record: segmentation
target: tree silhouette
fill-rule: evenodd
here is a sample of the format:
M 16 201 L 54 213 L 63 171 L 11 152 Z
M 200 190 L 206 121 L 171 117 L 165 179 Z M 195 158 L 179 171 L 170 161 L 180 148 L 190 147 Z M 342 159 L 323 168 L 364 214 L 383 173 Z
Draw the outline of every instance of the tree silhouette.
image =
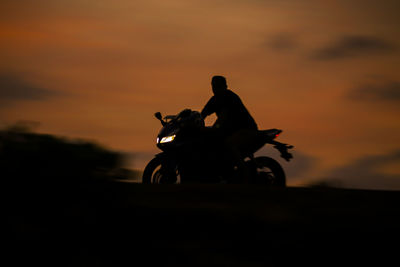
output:
M 97 144 L 83 140 L 70 140 L 52 135 L 35 133 L 23 125 L 15 125 L 4 130 L 0 130 L 0 166 L 3 179 L 13 180 L 33 184 L 44 182 L 62 182 L 66 183 L 88 181 L 95 179 L 110 179 L 115 171 L 121 168 L 123 158 L 122 154 L 107 149 Z

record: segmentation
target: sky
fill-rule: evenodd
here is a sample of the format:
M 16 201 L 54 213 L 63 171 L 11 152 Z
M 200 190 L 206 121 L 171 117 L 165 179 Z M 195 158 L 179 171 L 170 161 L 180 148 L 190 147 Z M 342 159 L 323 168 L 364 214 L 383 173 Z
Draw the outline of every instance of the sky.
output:
M 287 172 L 287 183 L 292 186 L 326 183 L 355 188 L 400 190 L 400 18 L 398 14 L 400 2 L 396 0 L 174 0 L 18 0 L 1 0 L 0 6 L 0 127 L 5 127 L 19 121 L 31 121 L 40 124 L 35 131 L 75 138 L 82 138 L 95 141 L 111 149 L 121 151 L 129 155 L 128 167 L 142 169 L 158 150 L 154 143 L 161 125 L 152 115 L 159 110 L 164 115 L 177 113 L 186 108 L 200 111 L 212 94 L 210 81 L 213 74 L 227 77 L 228 87 L 239 95 L 261 129 L 278 128 L 284 130 L 278 141 L 294 145 L 294 161 L 285 163 L 271 147 L 264 147 L 259 153 L 277 158 Z M 207 126 L 213 123 L 215 116 L 206 119 Z

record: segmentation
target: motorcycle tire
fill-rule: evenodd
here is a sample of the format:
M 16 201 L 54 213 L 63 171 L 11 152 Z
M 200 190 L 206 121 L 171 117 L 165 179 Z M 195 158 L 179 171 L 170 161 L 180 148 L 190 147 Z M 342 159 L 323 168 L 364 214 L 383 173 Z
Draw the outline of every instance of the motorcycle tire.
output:
M 256 172 L 255 183 L 260 184 L 265 184 L 278 187 L 286 187 L 286 176 L 283 169 L 279 163 L 275 160 L 271 158 L 267 157 L 255 157 L 254 160 L 256 167 L 257 171 Z
M 169 184 L 176 183 L 178 180 L 178 173 L 174 173 L 168 176 L 164 175 L 161 171 L 162 161 L 162 159 L 158 157 L 155 157 L 148 163 L 144 170 L 142 178 L 142 183 L 145 184 Z

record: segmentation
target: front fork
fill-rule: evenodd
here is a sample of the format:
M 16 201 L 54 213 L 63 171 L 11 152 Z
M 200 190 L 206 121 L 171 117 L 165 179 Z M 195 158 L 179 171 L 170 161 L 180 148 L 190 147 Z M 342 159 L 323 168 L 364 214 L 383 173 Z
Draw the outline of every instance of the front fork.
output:
M 162 162 L 160 170 L 160 172 L 163 178 L 164 182 L 168 183 L 172 183 L 176 182 L 177 178 L 178 170 L 177 165 L 178 167 L 176 156 L 172 153 L 168 153 L 162 152 L 164 153 L 157 154 L 156 157 L 161 157 L 161 162 Z

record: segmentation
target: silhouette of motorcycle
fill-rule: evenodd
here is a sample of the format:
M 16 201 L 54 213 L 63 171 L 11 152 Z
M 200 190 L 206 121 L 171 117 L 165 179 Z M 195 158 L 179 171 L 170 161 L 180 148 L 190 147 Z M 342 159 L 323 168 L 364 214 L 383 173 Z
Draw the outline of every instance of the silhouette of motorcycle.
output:
M 237 167 L 229 156 L 220 139 L 215 137 L 211 127 L 206 127 L 204 121 L 199 112 L 186 109 L 176 115 L 170 115 L 163 118 L 160 112 L 155 113 L 155 117 L 161 122 L 162 126 L 157 138 L 157 147 L 163 151 L 155 156 L 146 166 L 143 173 L 142 182 L 148 184 L 164 184 L 197 182 L 198 183 L 243 183 L 242 179 Z M 245 164 L 249 174 L 251 183 L 264 184 L 282 187 L 286 187 L 286 177 L 283 169 L 277 161 L 269 157 L 264 156 L 258 157 L 254 157 L 254 153 L 266 144 L 270 144 L 280 151 L 281 155 L 285 160 L 289 161 L 293 156 L 287 150 L 294 147 L 273 140 L 283 131 L 278 129 L 259 130 L 255 139 L 251 142 L 252 146 L 242 153 Z

